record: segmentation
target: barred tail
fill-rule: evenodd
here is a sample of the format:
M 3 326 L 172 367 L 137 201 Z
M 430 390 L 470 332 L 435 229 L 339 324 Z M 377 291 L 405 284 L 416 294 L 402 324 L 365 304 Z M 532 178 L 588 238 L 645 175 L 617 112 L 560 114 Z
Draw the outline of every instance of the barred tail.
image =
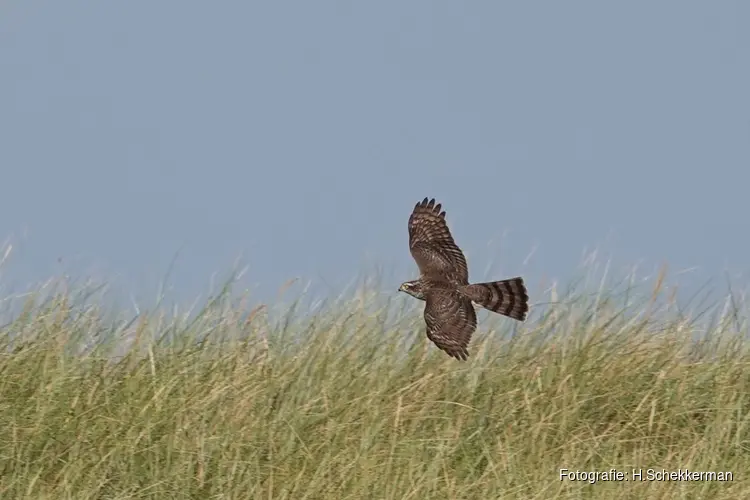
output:
M 528 297 L 526 288 L 521 277 L 492 282 L 471 284 L 461 287 L 460 292 L 477 304 L 489 310 L 509 317 L 521 321 L 525 321 L 528 310 Z

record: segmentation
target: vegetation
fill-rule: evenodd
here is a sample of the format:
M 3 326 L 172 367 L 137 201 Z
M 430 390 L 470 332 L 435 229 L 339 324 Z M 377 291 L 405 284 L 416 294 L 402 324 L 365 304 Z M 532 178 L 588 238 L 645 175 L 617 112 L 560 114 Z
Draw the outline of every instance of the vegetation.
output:
M 59 287 L 45 296 L 40 289 L 0 332 L 0 498 L 67 499 L 183 498 L 350 499 L 510 499 L 601 498 L 613 499 L 750 498 L 750 356 L 743 339 L 746 324 L 735 306 L 690 316 L 675 305 L 661 279 L 640 295 L 629 285 L 594 294 L 572 291 L 538 306 L 524 325 L 483 313 L 466 362 L 455 361 L 438 350 L 424 338 L 419 303 L 399 297 L 384 301 L 362 288 L 350 298 L 307 309 L 299 301 L 281 310 L 247 307 L 226 290 L 191 317 L 159 308 L 124 321 L 104 310 L 97 298 Z M 647 470 L 731 472 L 733 480 L 649 481 Z M 561 471 L 621 471 L 628 480 L 591 482 L 561 478 Z M 632 476 L 633 469 L 642 469 L 643 482 Z

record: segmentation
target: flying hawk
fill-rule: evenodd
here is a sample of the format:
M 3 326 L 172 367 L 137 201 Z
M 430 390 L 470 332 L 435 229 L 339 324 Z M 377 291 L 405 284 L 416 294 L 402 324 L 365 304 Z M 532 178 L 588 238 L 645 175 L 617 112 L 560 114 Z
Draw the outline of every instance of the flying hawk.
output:
M 449 355 L 460 360 L 466 360 L 469 355 L 467 348 L 472 335 L 478 325 L 473 303 L 491 311 L 524 322 L 528 311 L 528 295 L 522 278 L 518 277 L 499 281 L 470 284 L 468 280 L 468 270 L 465 257 L 453 239 L 445 220 L 445 212 L 441 210 L 441 204 L 436 204 L 434 199 L 425 199 L 415 205 L 408 224 L 410 251 L 419 268 L 420 279 L 404 282 L 398 289 L 426 303 L 424 313 L 427 337 Z

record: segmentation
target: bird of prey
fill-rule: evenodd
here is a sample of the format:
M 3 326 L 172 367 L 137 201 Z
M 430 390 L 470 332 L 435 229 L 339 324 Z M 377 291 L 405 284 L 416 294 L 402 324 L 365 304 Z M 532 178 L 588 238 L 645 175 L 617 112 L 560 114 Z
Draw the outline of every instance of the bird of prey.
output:
M 416 203 L 408 223 L 410 251 L 419 268 L 420 276 L 417 280 L 404 282 L 398 289 L 425 302 L 424 316 L 427 337 L 438 347 L 449 355 L 460 360 L 466 360 L 469 355 L 467 347 L 478 324 L 474 304 L 489 310 L 523 322 L 528 312 L 528 296 L 522 277 L 517 277 L 499 281 L 469 284 L 466 258 L 455 242 L 445 220 L 445 213 L 433 198 Z

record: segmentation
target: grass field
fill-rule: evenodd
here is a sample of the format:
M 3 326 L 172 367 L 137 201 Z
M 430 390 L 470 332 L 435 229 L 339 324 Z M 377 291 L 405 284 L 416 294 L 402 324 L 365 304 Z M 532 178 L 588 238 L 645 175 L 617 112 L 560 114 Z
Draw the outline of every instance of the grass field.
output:
M 737 304 L 697 318 L 675 307 L 660 279 L 647 290 L 582 291 L 531 298 L 555 303 L 536 306 L 525 325 L 482 313 L 467 363 L 448 358 L 425 339 L 417 301 L 396 298 L 386 302 L 363 290 L 310 311 L 300 304 L 278 309 L 255 308 L 225 294 L 210 301 L 200 313 L 190 318 L 163 308 L 124 321 L 97 306 L 96 298 L 62 288 L 28 298 L 24 311 L 3 327 L 0 360 L 0 499 L 248 498 L 253 499 L 506 499 L 607 498 L 615 499 L 750 498 L 750 354 L 742 337 L 747 327 Z M 731 473 L 731 480 L 649 480 L 649 470 Z M 625 481 L 561 479 L 561 471 L 622 471 Z M 643 481 L 631 475 L 641 469 Z

